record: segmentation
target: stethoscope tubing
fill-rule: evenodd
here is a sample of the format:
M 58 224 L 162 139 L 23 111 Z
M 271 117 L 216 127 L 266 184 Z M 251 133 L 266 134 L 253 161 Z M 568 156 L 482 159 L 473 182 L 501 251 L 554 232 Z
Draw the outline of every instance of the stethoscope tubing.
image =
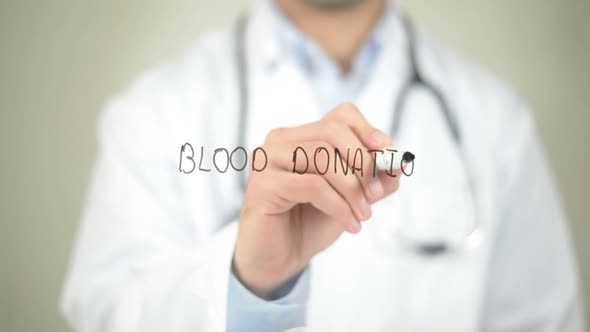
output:
M 402 23 L 407 39 L 407 57 L 409 61 L 409 75 L 399 92 L 395 101 L 393 117 L 390 129 L 390 133 L 395 137 L 397 136 L 404 114 L 408 97 L 412 89 L 421 86 L 432 94 L 439 105 L 455 144 L 460 152 L 462 142 L 460 130 L 456 120 L 446 99 L 441 91 L 423 77 L 419 69 L 416 38 L 415 30 L 412 23 L 406 16 L 402 16 Z M 246 140 L 246 133 L 249 98 L 248 72 L 246 48 L 246 33 L 248 21 L 248 16 L 244 14 L 239 17 L 235 28 L 234 53 L 237 76 L 237 88 L 239 93 L 238 108 L 238 146 Z M 415 241 L 399 233 L 400 242 L 405 243 L 414 248 L 418 252 L 427 256 L 449 252 L 452 248 L 443 241 L 423 242 Z M 465 247 L 467 241 L 478 233 L 479 226 L 475 219 L 472 227 L 461 246 Z M 247 176 L 241 176 L 239 182 L 243 193 L 247 190 Z M 472 195 L 474 193 L 473 179 L 469 175 L 469 184 Z

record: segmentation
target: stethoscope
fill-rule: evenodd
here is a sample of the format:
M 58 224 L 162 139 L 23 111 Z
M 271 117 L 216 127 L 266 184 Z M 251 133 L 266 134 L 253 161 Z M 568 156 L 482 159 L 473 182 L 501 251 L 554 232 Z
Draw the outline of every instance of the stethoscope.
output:
M 390 131 L 395 138 L 402 120 L 408 96 L 413 88 L 421 87 L 426 91 L 430 92 L 438 104 L 443 115 L 453 140 L 459 151 L 461 147 L 461 134 L 456 120 L 443 94 L 421 74 L 418 65 L 416 39 L 415 31 L 410 20 L 402 15 L 402 23 L 407 40 L 407 56 L 409 60 L 410 75 L 400 90 L 394 106 L 394 114 Z M 246 60 L 246 40 L 245 36 L 248 19 L 247 15 L 242 15 L 237 21 L 234 40 L 234 47 L 239 97 L 238 106 L 238 143 L 245 142 L 248 110 L 249 95 L 248 76 Z M 408 246 L 416 252 L 428 256 L 464 250 L 473 246 L 477 241 L 480 229 L 478 218 L 474 216 L 471 226 L 460 243 L 453 245 L 441 240 L 432 240 L 426 241 L 414 239 L 400 232 L 397 233 L 399 242 Z M 247 176 L 241 176 L 239 181 L 243 193 L 247 186 Z M 472 176 L 468 176 L 469 188 L 473 197 L 475 193 Z

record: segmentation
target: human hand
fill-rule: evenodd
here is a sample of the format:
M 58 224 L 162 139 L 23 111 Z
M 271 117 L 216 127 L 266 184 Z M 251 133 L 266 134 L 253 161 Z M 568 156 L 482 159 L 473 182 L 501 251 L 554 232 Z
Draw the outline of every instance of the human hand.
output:
M 372 213 L 371 204 L 398 190 L 400 176 L 393 177 L 382 172 L 373 175 L 373 158 L 368 150 L 391 146 L 393 142 L 388 136 L 371 126 L 354 104 L 345 103 L 336 108 L 319 121 L 292 128 L 275 129 L 269 133 L 262 148 L 268 153 L 268 164 L 264 172 L 251 172 L 241 213 L 233 264 L 234 272 L 244 285 L 260 297 L 267 298 L 272 291 L 304 268 L 313 256 L 331 245 L 343 232 L 358 233 L 362 230 L 361 222 L 369 219 Z M 349 149 L 354 152 L 359 147 L 362 151 L 364 160 L 361 173 L 350 157 L 347 165 L 358 170 L 345 174 L 329 171 L 322 175 L 313 167 L 305 174 L 293 173 L 293 151 L 298 147 L 304 148 L 307 155 L 313 155 L 318 147 L 325 147 L 329 152 L 337 148 L 343 153 Z M 322 153 L 314 155 L 321 165 L 328 165 L 329 154 Z M 334 165 L 329 169 L 342 165 L 333 158 Z

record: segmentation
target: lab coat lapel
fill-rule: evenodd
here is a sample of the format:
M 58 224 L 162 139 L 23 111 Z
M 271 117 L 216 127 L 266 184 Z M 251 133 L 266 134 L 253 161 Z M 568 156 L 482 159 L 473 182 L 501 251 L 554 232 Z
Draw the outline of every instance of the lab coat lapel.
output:
M 272 16 L 268 8 L 263 3 L 251 20 L 250 30 L 248 36 L 248 56 L 250 74 L 248 83 L 250 96 L 248 107 L 249 111 L 247 124 L 247 146 L 253 148 L 263 144 L 265 136 L 274 128 L 283 127 L 290 127 L 319 120 L 318 105 L 300 69 L 292 58 L 281 49 L 278 37 L 272 27 Z

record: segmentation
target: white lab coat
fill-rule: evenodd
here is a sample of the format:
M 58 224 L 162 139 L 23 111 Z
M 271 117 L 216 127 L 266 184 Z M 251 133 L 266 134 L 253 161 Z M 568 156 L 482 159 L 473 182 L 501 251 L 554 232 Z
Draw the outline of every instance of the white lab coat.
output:
M 462 130 L 462 151 L 457 151 L 437 105 L 430 96 L 415 88 L 408 102 L 397 143 L 417 154 L 414 175 L 402 179 L 401 191 L 374 206 L 373 216 L 358 235 L 344 234 L 334 245 L 314 258 L 309 267 L 311 274 L 306 325 L 319 331 L 582 331 L 583 320 L 579 306 L 577 274 L 558 193 L 531 116 L 523 102 L 498 82 L 420 33 L 418 38 L 420 67 L 424 75 L 443 92 Z M 188 175 L 178 172 L 180 145 L 190 141 L 198 155 L 203 145 L 207 154 L 203 162 L 210 166 L 213 149 L 259 146 L 270 129 L 316 121 L 321 117 L 312 88 L 306 85 L 298 68 L 288 61 L 277 61 L 281 54 L 263 12 L 257 11 L 251 18 L 247 33 L 250 99 L 246 142 L 237 142 L 237 88 L 232 31 L 209 34 L 179 60 L 148 73 L 107 106 L 99 125 L 100 155 L 93 172 L 92 183 L 62 301 L 62 308 L 71 325 L 81 331 L 219 331 L 225 330 L 228 277 L 242 196 L 237 172 L 224 174 L 196 172 Z M 405 77 L 407 60 L 400 46 L 386 49 L 361 96 L 354 101 L 372 124 L 386 132 L 393 117 L 392 104 Z M 475 217 L 481 233 L 476 244 L 467 250 L 430 257 L 420 255 L 400 245 L 395 234 L 400 222 L 417 237 L 442 239 L 455 244 Z M 393 45 L 404 45 L 404 34 L 392 30 Z M 475 183 L 474 195 L 469 194 L 467 173 Z

